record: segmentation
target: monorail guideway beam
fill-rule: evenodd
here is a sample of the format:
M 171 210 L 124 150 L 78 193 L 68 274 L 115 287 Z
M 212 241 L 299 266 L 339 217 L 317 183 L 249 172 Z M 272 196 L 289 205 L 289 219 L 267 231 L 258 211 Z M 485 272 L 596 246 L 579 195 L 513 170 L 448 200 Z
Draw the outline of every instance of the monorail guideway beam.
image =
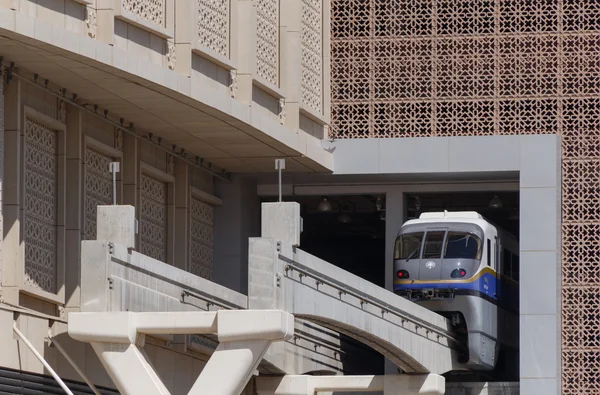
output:
M 142 349 L 146 335 L 159 334 L 216 334 L 220 343 L 190 390 L 188 394 L 236 395 L 242 392 L 272 342 L 289 340 L 294 334 L 294 319 L 291 314 L 277 310 L 222 310 L 214 312 L 163 312 L 155 313 L 113 312 L 69 313 L 68 333 L 74 339 L 91 344 L 99 359 L 120 392 L 125 395 L 169 395 L 170 393 L 160 379 Z

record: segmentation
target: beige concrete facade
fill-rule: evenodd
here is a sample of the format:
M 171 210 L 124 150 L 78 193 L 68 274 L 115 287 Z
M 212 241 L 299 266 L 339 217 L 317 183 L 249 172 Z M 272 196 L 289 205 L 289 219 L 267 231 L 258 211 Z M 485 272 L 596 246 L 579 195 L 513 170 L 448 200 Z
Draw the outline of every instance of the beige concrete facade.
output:
M 13 322 L 63 379 L 84 381 L 48 338 L 57 341 L 95 385 L 116 388 L 90 346 L 70 339 L 67 333 L 68 313 L 85 310 L 81 274 L 82 240 L 96 240 L 97 206 L 113 204 L 113 182 L 109 164 L 117 163 L 115 202 L 134 207 L 137 231 L 130 245 L 142 254 L 176 268 L 193 279 L 213 280 L 215 208 L 230 209 L 215 193 L 215 179 L 226 183 L 240 173 L 273 172 L 275 158 L 286 158 L 286 171 L 319 172 L 332 170 L 333 156 L 321 147 L 321 139 L 327 135 L 329 120 L 329 1 L 251 0 L 0 0 L 0 55 L 2 59 L 2 145 L 1 156 L 2 222 L 0 282 L 0 367 L 45 375 L 50 374 L 12 330 Z M 148 337 L 144 349 L 166 388 L 173 394 L 187 393 L 208 359 L 207 353 L 179 343 L 177 338 Z M 130 307 L 142 311 L 154 309 L 152 302 Z M 244 296 L 231 290 L 240 301 L 240 307 L 247 308 Z

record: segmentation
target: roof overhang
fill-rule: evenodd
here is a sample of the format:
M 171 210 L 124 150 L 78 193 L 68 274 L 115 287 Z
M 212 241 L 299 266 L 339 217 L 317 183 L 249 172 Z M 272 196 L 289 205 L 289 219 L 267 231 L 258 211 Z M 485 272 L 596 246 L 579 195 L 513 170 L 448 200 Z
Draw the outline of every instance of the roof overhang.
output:
M 0 9 L 0 56 L 4 56 L 4 62 L 14 62 L 19 74 L 33 80 L 33 75 L 38 74 L 40 87 L 47 78 L 50 87 L 63 88 L 78 95 L 81 103 L 88 103 L 107 110 L 114 121 L 124 118 L 127 123 L 133 123 L 136 129 L 157 136 L 230 172 L 239 173 L 274 172 L 275 168 L 274 159 L 286 158 L 286 171 L 303 172 L 330 172 L 333 167 L 333 156 L 321 147 L 321 142 L 306 133 L 289 129 L 251 106 L 232 98 L 198 78 L 185 76 L 167 68 L 159 66 L 114 47 L 8 9 Z

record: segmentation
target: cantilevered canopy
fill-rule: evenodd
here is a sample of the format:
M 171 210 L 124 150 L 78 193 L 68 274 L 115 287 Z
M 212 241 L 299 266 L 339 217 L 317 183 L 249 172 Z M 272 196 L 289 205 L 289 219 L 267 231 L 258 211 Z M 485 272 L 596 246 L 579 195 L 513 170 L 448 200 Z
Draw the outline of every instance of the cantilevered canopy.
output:
M 109 45 L 26 16 L 7 9 L 0 9 L 0 53 L 6 66 L 13 62 L 18 74 L 34 81 L 34 74 L 38 74 L 38 84 L 43 87 L 47 78 L 50 90 L 66 89 L 68 99 L 74 93 L 78 95 L 78 102 L 98 106 L 100 112 L 106 108 L 114 121 L 124 118 L 126 124 L 133 123 L 138 131 L 150 132 L 163 138 L 170 145 L 175 144 L 229 172 L 274 172 L 274 159 L 287 158 L 286 171 L 319 172 L 332 170 L 332 155 L 321 148 L 317 141 L 305 134 L 285 127 L 275 118 L 261 114 L 256 109 L 233 98 L 226 93 L 197 78 L 185 76 Z

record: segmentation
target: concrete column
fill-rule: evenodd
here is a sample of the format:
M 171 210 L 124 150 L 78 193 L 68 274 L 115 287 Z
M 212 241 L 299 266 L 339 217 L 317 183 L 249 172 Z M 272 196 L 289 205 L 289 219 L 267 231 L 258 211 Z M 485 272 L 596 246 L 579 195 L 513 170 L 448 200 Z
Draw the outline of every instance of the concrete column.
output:
M 257 195 L 256 184 L 254 180 L 236 175 L 231 183 L 218 180 L 215 183 L 215 194 L 222 199 L 223 205 L 215 207 L 214 244 L 214 264 L 213 281 L 219 284 L 244 294 L 248 293 L 248 238 L 260 236 L 260 201 Z
M 189 239 L 190 231 L 189 211 L 190 183 L 190 175 L 189 166 L 184 162 L 177 160 L 175 164 L 175 207 L 174 211 L 175 219 L 174 240 L 174 266 L 184 270 L 189 270 Z
M 123 137 L 123 156 L 121 173 L 123 180 L 123 204 L 135 207 L 136 214 L 136 218 L 139 219 L 139 179 L 140 175 L 139 156 L 139 141 L 134 137 L 124 132 Z M 139 236 L 135 235 L 135 248 L 138 248 L 139 244 Z
M 114 43 L 114 28 L 115 0 L 96 0 L 97 20 L 97 28 L 96 39 L 101 42 L 106 44 L 113 45 Z
M 167 249 L 166 262 L 170 265 L 174 265 L 175 247 L 175 229 L 179 226 L 175 221 L 175 192 L 177 185 L 177 179 L 171 183 L 167 183 Z M 186 166 L 185 164 L 182 166 Z
M 179 73 L 188 77 L 191 75 L 192 56 L 192 44 L 193 36 L 195 31 L 194 24 L 197 20 L 198 16 L 194 5 L 196 3 L 188 0 L 176 0 L 175 5 L 175 36 L 174 40 L 176 57 L 175 70 Z
M 385 258 L 386 256 L 385 267 L 385 288 L 390 291 L 393 291 L 393 259 L 396 236 L 405 220 L 405 200 L 403 190 L 399 187 L 391 187 L 386 193 L 385 211 L 386 225 Z M 398 374 L 398 367 L 388 359 L 385 359 L 385 374 Z
M 1 252 L 3 249 L 3 213 L 4 215 L 3 205 L 2 190 L 4 174 L 3 168 L 4 164 L 4 126 L 5 122 L 4 101 L 4 74 L 0 72 L 0 287 L 1 289 L 2 273 L 2 257 Z
M 302 22 L 301 24 L 302 8 L 302 2 L 295 0 L 281 0 L 280 5 L 281 9 L 280 26 L 280 81 L 281 89 L 286 93 L 285 106 L 285 125 L 293 130 L 298 130 L 300 126 L 301 88 L 302 73 L 301 50 L 302 41 L 301 36 Z
M 404 193 L 400 187 L 393 187 L 386 192 L 385 212 L 386 224 L 386 239 L 385 284 L 385 288 L 391 292 L 393 289 L 393 256 L 396 237 L 402 225 L 405 221 L 405 204 Z
M 65 300 L 67 308 L 78 308 L 80 303 L 80 272 L 81 268 L 80 259 L 83 208 L 82 207 L 83 186 L 82 179 L 82 164 L 83 160 L 82 149 L 83 145 L 82 122 L 82 115 L 79 109 L 66 104 L 66 212 L 65 249 Z
M 175 312 L 141 313 L 122 312 L 114 313 L 70 313 L 68 331 L 70 336 L 77 340 L 91 343 L 96 353 L 121 393 L 130 394 L 169 395 L 169 392 L 155 371 L 143 349 L 145 335 L 170 334 L 216 334 L 220 343 L 189 392 L 191 394 L 232 395 L 241 393 L 247 384 L 271 343 L 289 340 L 294 337 L 294 319 L 292 315 L 282 311 L 246 310 L 221 310 L 217 312 Z
M 2 255 L 2 297 L 6 302 L 19 305 L 19 288 L 23 278 L 23 267 L 22 260 L 24 256 L 24 246 L 21 240 L 21 207 L 22 186 L 21 176 L 23 167 L 21 130 L 23 119 L 23 105 L 22 82 L 14 78 L 6 88 L 3 96 L 4 134 L 3 144 L 4 164 L 2 199 L 3 238 Z
M 245 341 L 227 342 L 220 343 L 188 394 L 209 394 L 220 395 L 237 394 L 241 393 L 269 347 L 271 341 L 265 340 L 249 340 Z M 215 378 L 227 376 L 227 380 L 215 380 Z
M 124 246 L 127 248 L 134 248 L 136 239 L 136 227 L 135 208 L 132 206 L 109 205 L 111 206 L 98 206 L 97 211 L 97 240 L 110 242 Z
M 520 373 L 520 393 L 524 395 L 561 393 L 561 260 L 561 140 L 554 135 L 536 136 L 520 136 L 520 188 L 519 192 L 520 204 L 520 277 L 519 285 L 520 299 L 519 339 Z
M 242 102 L 250 105 L 252 103 L 253 81 L 253 76 L 256 71 L 256 34 L 257 28 L 256 23 L 256 7 L 255 0 L 238 0 L 235 12 L 237 12 L 237 55 L 231 57 L 237 59 L 237 67 L 238 89 L 236 98 Z

